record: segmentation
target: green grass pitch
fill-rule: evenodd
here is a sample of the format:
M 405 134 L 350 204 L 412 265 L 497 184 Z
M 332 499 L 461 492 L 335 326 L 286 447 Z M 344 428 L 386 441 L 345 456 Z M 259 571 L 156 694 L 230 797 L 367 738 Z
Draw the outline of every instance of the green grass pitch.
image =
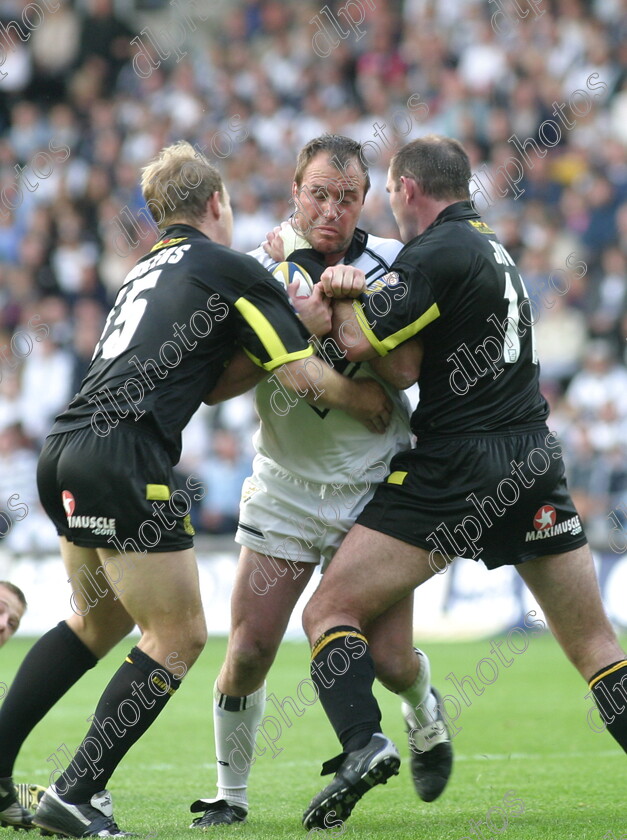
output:
M 456 758 L 453 776 L 445 793 L 433 804 L 422 803 L 416 796 L 410 780 L 406 741 L 397 698 L 377 686 L 385 732 L 397 742 L 403 758 L 400 775 L 366 795 L 345 825 L 328 831 L 326 835 L 401 840 L 458 840 L 504 836 L 509 840 L 620 840 L 627 837 L 626 778 L 625 755 L 607 733 L 596 734 L 586 724 L 586 687 L 549 635 L 531 637 L 529 647 L 477 697 L 470 693 L 471 706 L 463 706 L 454 743 Z M 166 840 L 194 836 L 187 828 L 191 819 L 189 804 L 199 796 L 214 796 L 215 766 L 211 717 L 211 688 L 225 649 L 225 639 L 212 639 L 177 695 L 148 733 L 133 747 L 111 781 L 116 817 L 122 827 L 143 839 Z M 255 759 L 250 786 L 251 815 L 246 825 L 210 830 L 217 840 L 235 834 L 241 840 L 276 840 L 306 836 L 299 819 L 310 798 L 327 782 L 319 776 L 320 763 L 340 751 L 319 704 L 308 706 L 289 728 L 285 722 L 276 749 L 282 751 L 273 758 L 269 751 Z M 80 742 L 99 693 L 130 647 L 128 642 L 115 650 L 66 695 L 28 739 L 18 761 L 14 780 L 46 784 L 54 764 L 45 761 L 63 742 L 73 750 Z M 489 656 L 490 640 L 471 642 L 424 645 L 432 661 L 434 683 L 443 693 L 456 694 L 446 674 L 473 675 L 480 659 Z M 268 681 L 268 690 L 281 699 L 294 694 L 300 681 L 308 676 L 308 653 L 305 643 L 284 643 Z M 32 640 L 16 638 L 0 652 L 0 681 L 8 684 Z

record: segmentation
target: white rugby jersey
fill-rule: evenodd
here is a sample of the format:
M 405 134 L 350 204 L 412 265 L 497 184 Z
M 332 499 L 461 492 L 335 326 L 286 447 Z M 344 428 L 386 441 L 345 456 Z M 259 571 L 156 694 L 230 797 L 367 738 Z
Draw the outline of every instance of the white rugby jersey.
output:
M 322 339 L 323 351 L 318 354 L 346 376 L 358 378 L 368 376 L 377 380 L 382 384 L 393 403 L 394 409 L 390 425 L 384 434 L 371 433 L 359 422 L 341 410 L 318 408 L 302 399 L 297 399 L 284 390 L 275 375 L 268 376 L 256 387 L 255 402 L 261 423 L 253 438 L 255 450 L 302 480 L 324 485 L 379 482 L 384 478 L 390 460 L 395 453 L 410 446 L 409 403 L 403 392 L 398 391 L 378 377 L 367 362 L 355 363 L 342 360 L 330 360 Z M 403 245 L 400 241 L 375 237 L 357 228 L 350 247 L 342 263 L 356 266 L 365 272 L 369 288 L 386 273 Z M 270 270 L 276 265 L 261 247 L 249 253 Z

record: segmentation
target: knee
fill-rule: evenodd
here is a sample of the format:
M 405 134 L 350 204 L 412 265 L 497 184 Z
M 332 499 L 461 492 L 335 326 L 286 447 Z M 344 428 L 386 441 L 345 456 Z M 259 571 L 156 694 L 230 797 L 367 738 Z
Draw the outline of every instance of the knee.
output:
M 237 677 L 245 679 L 253 675 L 263 678 L 271 666 L 276 654 L 276 647 L 262 638 L 249 638 L 241 634 L 236 634 L 229 648 L 227 663 L 230 671 Z
M 206 644 L 208 636 L 206 625 L 204 619 L 198 620 L 189 627 L 185 635 L 185 657 L 190 667 L 198 658 L 202 652 Z
M 381 649 L 374 646 L 371 650 L 377 679 L 387 688 L 392 691 L 399 692 L 408 688 L 414 681 L 417 675 L 417 664 L 416 657 L 413 651 L 399 651 Z
M 317 629 L 324 623 L 325 611 L 323 602 L 314 594 L 303 610 L 302 619 L 302 626 L 311 644 L 316 640 Z
M 315 608 L 312 606 L 313 600 L 312 598 L 305 607 L 302 614 L 302 626 L 305 633 L 310 640 L 310 632 L 314 622 Z
M 143 647 L 148 651 L 152 657 L 167 664 L 170 659 L 174 657 L 183 661 L 188 668 L 192 666 L 200 655 L 207 641 L 207 631 L 204 616 L 196 616 L 178 624 L 175 628 L 167 626 L 147 627 L 142 628 L 142 635 Z

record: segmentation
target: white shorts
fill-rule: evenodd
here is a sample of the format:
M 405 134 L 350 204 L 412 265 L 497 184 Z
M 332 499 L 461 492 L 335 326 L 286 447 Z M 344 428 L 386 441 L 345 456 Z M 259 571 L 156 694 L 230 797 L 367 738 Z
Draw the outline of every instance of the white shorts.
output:
M 290 562 L 321 563 L 325 569 L 338 548 L 343 538 L 374 493 L 377 484 L 364 483 L 340 485 L 319 484 L 305 481 L 284 470 L 267 458 L 257 455 L 253 462 L 253 475 L 244 481 L 240 505 L 240 516 L 235 541 L 263 555 L 285 559 Z

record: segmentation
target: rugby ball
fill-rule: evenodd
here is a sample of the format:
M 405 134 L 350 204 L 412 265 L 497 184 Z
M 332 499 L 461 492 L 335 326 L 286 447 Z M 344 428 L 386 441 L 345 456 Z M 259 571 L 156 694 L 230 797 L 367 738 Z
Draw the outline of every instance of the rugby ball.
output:
M 285 261 L 280 263 L 273 269 L 272 274 L 284 287 L 287 290 L 288 285 L 295 283 L 299 284 L 295 287 L 296 297 L 302 298 L 310 296 L 314 285 L 312 278 L 304 268 L 293 262 Z

